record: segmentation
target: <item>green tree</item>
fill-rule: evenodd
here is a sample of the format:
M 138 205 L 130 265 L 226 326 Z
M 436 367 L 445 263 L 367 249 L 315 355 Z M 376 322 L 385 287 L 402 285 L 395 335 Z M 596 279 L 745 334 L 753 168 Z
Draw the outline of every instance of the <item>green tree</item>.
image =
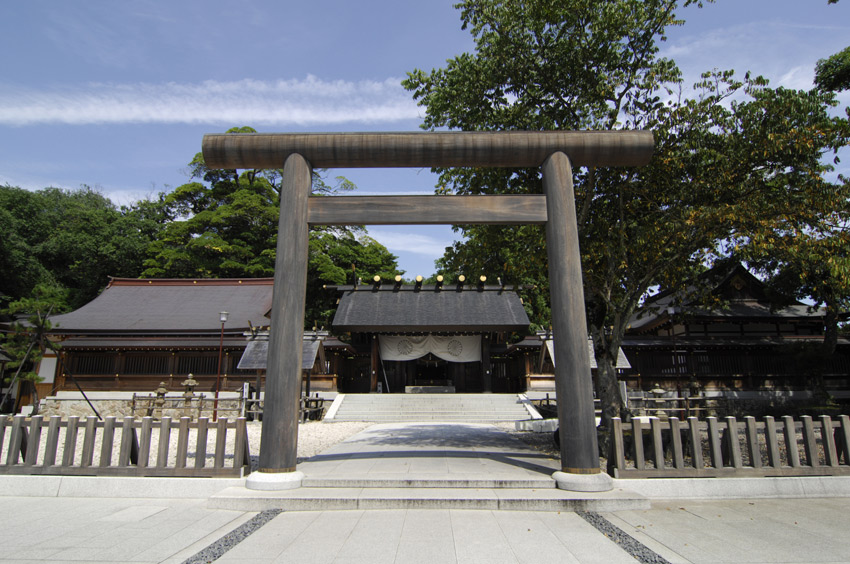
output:
M 839 91 L 850 89 L 850 45 L 841 51 L 817 62 L 816 68 L 815 85 L 822 90 Z
M 67 290 L 67 301 L 64 305 L 75 308 L 93 299 L 108 282 L 109 276 L 135 277 L 139 274 L 146 250 L 162 222 L 156 216 L 157 202 L 141 202 L 131 207 L 119 208 L 97 191 L 89 187 L 69 191 L 53 188 L 33 192 L 6 185 L 0 188 L 0 259 L 4 275 L 0 281 L 0 291 L 16 299 L 27 297 L 38 284 L 50 285 Z
M 535 130 L 655 127 L 666 107 L 660 95 L 673 96 L 681 75 L 673 62 L 657 56 L 667 26 L 683 24 L 674 14 L 680 3 L 672 0 L 590 2 L 542 0 L 508 2 L 497 0 L 467 0 L 459 5 L 464 28 L 469 28 L 476 42 L 476 52 L 449 60 L 445 69 L 411 72 L 403 84 L 427 110 L 423 127 L 471 130 L 516 129 Z M 613 363 L 629 316 L 649 286 L 656 283 L 661 265 L 690 266 L 692 251 L 684 253 L 685 261 L 657 255 L 661 247 L 651 238 L 666 227 L 657 223 L 661 214 L 631 215 L 634 206 L 658 212 L 665 204 L 657 194 L 636 189 L 637 170 L 597 170 L 580 171 L 575 177 L 589 319 L 599 371 L 596 385 L 607 418 L 618 414 L 621 404 Z M 496 268 L 509 282 L 536 283 L 539 292 L 532 312 L 532 322 L 548 324 L 545 245 L 540 228 L 509 228 L 507 238 L 491 227 L 464 227 L 465 242 L 456 245 L 446 258 L 445 268 Z M 442 190 L 460 193 L 530 193 L 542 191 L 538 169 L 440 169 Z M 642 251 L 654 252 L 656 259 L 652 265 Z M 603 232 L 602 241 L 590 243 Z
M 342 285 L 355 283 L 354 276 L 370 280 L 373 276 L 378 275 L 384 280 L 391 279 L 402 272 L 397 269 L 396 257 L 389 252 L 385 247 L 370 237 L 363 231 L 321 229 L 310 231 L 306 317 L 305 323 L 316 323 L 320 326 L 329 326 L 335 312 L 338 293 L 325 288 L 324 285 Z
M 164 197 L 165 212 L 170 219 L 159 238 L 152 243 L 142 276 L 152 277 L 261 277 L 274 275 L 282 170 L 213 170 L 206 167 L 202 154 L 198 152 L 190 164 L 192 181 L 178 187 Z M 377 242 L 367 236 L 364 228 L 326 228 L 312 227 L 310 231 L 306 324 L 329 325 L 337 296 L 322 286 L 347 283 L 346 274 L 356 262 L 360 271 L 390 276 L 397 274 L 396 258 Z M 343 177 L 338 177 L 329 185 L 318 171 L 314 171 L 312 182 L 313 196 L 326 196 L 353 190 L 355 185 Z M 227 133 L 252 133 L 252 127 L 231 128 Z
M 48 316 L 62 311 L 62 307 L 56 305 L 65 303 L 67 299 L 66 292 L 57 286 L 40 284 L 33 288 L 29 296 L 12 302 L 6 307 L 0 308 L 0 315 L 10 317 L 9 332 L 0 333 L 0 347 L 12 359 L 8 366 L 10 372 L 14 370 L 14 376 L 8 376 L 3 383 L 9 389 L 0 401 L 0 406 L 4 405 L 18 383 L 21 390 L 27 389 L 32 396 L 33 415 L 37 414 L 39 401 L 36 384 L 40 382 L 40 377 L 31 369 L 37 366 L 48 346 L 47 335 L 51 327 Z
M 822 90 L 835 92 L 850 89 L 850 45 L 843 50 L 817 62 L 815 70 L 815 78 L 814 82 L 817 87 Z M 835 4 L 839 0 L 828 0 L 828 4 Z
M 403 84 L 426 109 L 424 127 L 472 130 L 649 129 L 655 134 L 656 150 L 647 167 L 582 169 L 574 172 L 587 314 L 597 365 L 597 393 L 602 401 L 604 422 L 620 414 L 622 403 L 616 383 L 615 359 L 626 328 L 652 287 L 680 287 L 695 280 L 721 244 L 740 228 L 779 213 L 793 213 L 773 203 L 796 203 L 787 190 L 796 178 L 819 171 L 819 157 L 828 142 L 816 135 L 818 120 L 798 115 L 785 120 L 781 104 L 764 113 L 770 98 L 765 80 L 748 76 L 738 82 L 731 71 L 706 73 L 691 97 L 682 96 L 680 73 L 673 61 L 658 57 L 658 42 L 663 41 L 666 26 L 683 24 L 674 14 L 677 7 L 698 2 L 612 0 L 607 2 L 536 0 L 509 2 L 497 0 L 467 0 L 460 5 L 464 27 L 472 30 L 477 52 L 453 58 L 444 69 L 411 72 Z M 452 270 L 494 268 L 511 282 L 536 281 L 542 303 L 547 297 L 545 245 L 540 229 L 524 228 L 461 227 L 466 238 L 446 255 L 443 266 Z M 442 191 L 470 194 L 540 192 L 541 183 L 538 169 L 440 169 Z M 534 306 L 532 320 L 541 325 L 548 323 L 546 306 Z M 800 127 L 807 132 L 802 146 L 794 140 Z M 803 101 L 819 109 L 818 100 Z
M 837 154 L 850 140 L 850 120 L 830 115 L 830 110 L 838 104 L 832 91 L 764 90 L 756 92 L 754 102 L 748 106 L 744 119 L 753 124 L 768 126 L 783 151 L 796 153 L 805 164 L 778 177 L 788 185 L 783 197 L 766 203 L 769 207 L 762 217 L 752 216 L 727 244 L 732 246 L 730 254 L 748 262 L 751 266 L 766 276 L 771 285 L 785 295 L 812 301 L 814 306 L 824 312 L 825 333 L 820 356 L 824 362 L 835 352 L 839 331 L 839 317 L 850 308 L 850 181 L 839 175 L 833 182 L 828 179 L 839 160 Z M 775 125 L 767 125 L 781 115 L 783 132 Z M 831 163 L 828 159 L 831 152 L 834 156 Z

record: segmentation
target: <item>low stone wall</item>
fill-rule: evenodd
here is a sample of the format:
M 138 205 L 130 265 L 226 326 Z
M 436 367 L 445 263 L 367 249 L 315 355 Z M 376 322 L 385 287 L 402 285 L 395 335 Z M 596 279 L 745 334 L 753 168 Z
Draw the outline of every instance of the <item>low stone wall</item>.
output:
M 134 416 L 138 418 L 153 414 L 151 410 L 155 394 L 141 393 L 136 394 L 135 411 L 132 392 L 93 392 L 86 395 L 102 417 L 113 416 L 119 418 Z M 39 414 L 48 417 L 57 415 L 63 417 L 76 416 L 83 418 L 94 415 L 92 409 L 79 392 L 61 392 L 55 396 L 50 396 L 42 400 L 39 405 Z M 194 399 L 188 407 L 181 393 L 170 393 L 165 396 L 165 406 L 161 411 L 162 415 L 176 419 L 187 416 L 197 420 L 198 416 L 212 418 L 214 410 L 214 396 L 210 394 L 203 394 L 202 408 L 199 413 L 199 398 Z M 219 397 L 217 409 L 219 418 L 233 418 L 242 416 L 243 403 L 238 393 L 222 392 Z

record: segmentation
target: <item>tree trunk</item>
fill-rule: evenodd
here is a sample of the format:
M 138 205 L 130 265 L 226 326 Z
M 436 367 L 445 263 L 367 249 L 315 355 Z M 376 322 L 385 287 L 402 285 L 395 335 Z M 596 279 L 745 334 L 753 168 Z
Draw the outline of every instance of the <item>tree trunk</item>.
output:
M 838 332 L 838 312 L 832 301 L 827 301 L 826 305 L 824 321 L 824 339 L 821 346 L 819 362 L 815 363 L 813 378 L 813 394 L 815 399 L 821 406 L 825 406 L 833 404 L 834 400 L 833 396 L 828 391 L 825 380 L 825 373 L 830 365 L 837 346 Z
M 596 379 L 596 389 L 597 397 L 600 401 L 601 415 L 601 420 L 599 428 L 599 448 L 601 456 L 608 456 L 610 445 L 610 431 L 612 427 L 612 419 L 621 415 L 624 404 L 620 391 L 616 368 L 616 361 L 619 348 L 619 340 L 608 337 L 604 333 L 604 328 L 591 327 L 591 335 L 593 340 L 594 356 L 597 364 Z

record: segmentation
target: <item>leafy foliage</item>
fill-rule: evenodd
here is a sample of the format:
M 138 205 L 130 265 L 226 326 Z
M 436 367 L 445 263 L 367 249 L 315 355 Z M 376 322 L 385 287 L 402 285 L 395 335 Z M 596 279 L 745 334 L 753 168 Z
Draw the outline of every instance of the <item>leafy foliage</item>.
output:
M 139 275 L 143 258 L 150 241 L 157 235 L 161 219 L 157 202 L 140 202 L 132 207 L 118 208 L 97 191 L 88 187 L 70 191 L 53 188 L 32 192 L 7 185 L 0 188 L 0 269 L 4 274 L 0 281 L 0 292 L 16 299 L 30 296 L 38 285 L 50 286 L 63 291 L 64 299 L 57 307 L 78 307 L 94 298 L 107 283 L 109 276 L 132 277 Z
M 13 390 L 11 372 L 14 371 L 22 386 L 28 386 L 34 398 L 33 404 L 36 415 L 38 406 L 37 389 L 35 385 L 41 380 L 37 373 L 29 369 L 37 365 L 48 345 L 46 335 L 51 327 L 48 317 L 51 313 L 57 313 L 56 304 L 64 303 L 66 296 L 64 290 L 52 285 L 37 285 L 29 297 L 16 300 L 0 310 L 0 315 L 9 317 L 13 320 L 9 325 L 8 332 L 0 333 L 0 347 L 12 361 L 8 363 L 9 375 L 3 382 L 4 386 L 10 386 L 7 395 Z M 0 405 L 5 405 L 6 397 L 4 397 Z M 0 379 L 5 376 L 0 373 Z
M 198 152 L 191 162 L 192 181 L 178 187 L 164 198 L 165 212 L 170 219 L 160 237 L 151 244 L 142 277 L 261 277 L 274 275 L 282 170 L 213 170 L 206 167 L 202 154 Z M 329 325 L 335 308 L 336 293 L 322 288 L 326 285 L 344 284 L 352 263 L 371 275 L 393 276 L 398 273 L 396 259 L 386 248 L 367 236 L 363 228 L 344 229 L 312 228 L 310 232 L 306 324 Z M 333 185 L 326 183 L 319 171 L 314 171 L 312 189 L 314 196 L 325 196 L 355 189 L 354 184 L 339 176 Z M 228 133 L 250 133 L 255 131 L 248 127 L 232 128 Z
M 850 45 L 843 50 L 817 62 L 815 72 L 815 83 L 817 87 L 823 90 L 834 91 L 840 91 L 850 89 Z
M 766 80 L 748 75 L 740 82 L 731 71 L 705 73 L 693 97 L 683 97 L 680 73 L 674 62 L 657 56 L 668 25 L 682 25 L 674 10 L 698 2 L 613 0 L 608 2 L 535 0 L 518 3 L 498 0 L 467 0 L 459 5 L 464 26 L 472 31 L 477 52 L 450 59 L 444 69 L 411 72 L 403 84 L 426 109 L 425 127 L 472 130 L 649 129 L 655 134 L 656 151 L 649 165 L 641 168 L 599 168 L 574 171 L 588 323 L 598 366 L 597 387 L 606 419 L 618 414 L 622 403 L 616 384 L 615 359 L 628 323 L 652 287 L 679 287 L 694 280 L 731 237 L 749 238 L 781 218 L 795 216 L 817 187 L 805 179 L 819 179 L 824 170 L 820 158 L 841 145 L 836 123 L 823 118 L 832 101 L 829 95 L 768 88 Z M 441 264 L 448 271 L 476 270 L 499 272 L 507 281 L 537 284 L 537 296 L 527 300 L 534 323 L 548 324 L 545 242 L 540 228 L 459 227 L 467 239 L 453 246 Z M 538 169 L 440 169 L 442 192 L 469 193 L 539 193 L 542 187 Z

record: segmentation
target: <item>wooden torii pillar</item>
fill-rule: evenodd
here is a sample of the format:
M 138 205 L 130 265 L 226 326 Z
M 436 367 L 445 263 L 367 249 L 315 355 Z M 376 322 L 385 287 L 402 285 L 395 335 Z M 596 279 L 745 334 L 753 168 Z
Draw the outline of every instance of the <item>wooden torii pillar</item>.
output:
M 577 491 L 603 491 L 612 488 L 610 477 L 600 472 L 599 463 L 572 174 L 572 166 L 637 166 L 647 164 L 653 151 L 653 134 L 643 131 L 511 131 L 507 132 L 320 133 L 312 134 L 214 134 L 203 137 L 203 156 L 209 169 L 275 169 L 283 167 L 279 225 L 259 470 L 248 477 L 248 488 L 270 490 L 300 487 L 303 474 L 296 469 L 303 322 L 305 307 L 309 225 L 428 224 L 545 224 L 549 270 L 555 355 L 559 362 L 555 368 L 562 470 L 553 475 L 560 488 Z M 310 198 L 312 168 L 399 167 L 527 167 L 542 166 L 544 195 L 439 196 L 349 196 Z

